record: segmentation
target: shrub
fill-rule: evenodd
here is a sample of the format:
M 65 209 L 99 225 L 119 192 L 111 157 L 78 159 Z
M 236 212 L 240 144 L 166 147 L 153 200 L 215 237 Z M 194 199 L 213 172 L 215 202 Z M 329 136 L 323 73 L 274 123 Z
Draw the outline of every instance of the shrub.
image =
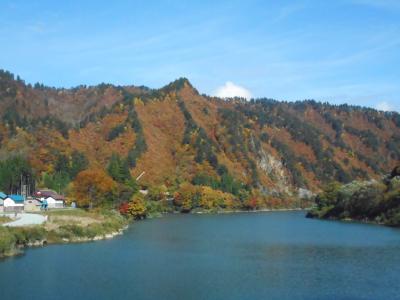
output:
M 1 257 L 12 251 L 15 247 L 16 241 L 15 235 L 12 234 L 8 228 L 0 226 L 0 257 Z
M 128 207 L 127 213 L 135 219 L 141 219 L 146 217 L 146 213 L 147 213 L 143 195 L 141 194 L 137 194 L 133 196 L 131 201 L 129 202 Z

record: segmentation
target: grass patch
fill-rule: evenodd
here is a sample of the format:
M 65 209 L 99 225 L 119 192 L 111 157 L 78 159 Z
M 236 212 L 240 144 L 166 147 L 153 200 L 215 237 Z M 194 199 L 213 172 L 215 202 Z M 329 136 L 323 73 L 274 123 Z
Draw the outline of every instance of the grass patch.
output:
M 2 224 L 7 223 L 12 221 L 12 219 L 6 216 L 0 216 L 0 224 Z
M 87 211 L 80 209 L 70 209 L 66 210 L 55 210 L 40 213 L 49 216 L 49 221 L 43 225 L 24 227 L 6 227 L 0 226 L 0 257 L 15 255 L 19 253 L 21 247 L 39 242 L 39 244 L 44 242 L 48 244 L 65 242 L 65 238 L 70 241 L 82 241 L 82 239 L 92 239 L 97 236 L 104 236 L 119 231 L 127 224 L 127 220 L 121 216 L 118 212 L 112 211 Z
M 40 214 L 44 215 L 53 216 L 64 216 L 83 217 L 88 217 L 97 218 L 104 214 L 100 214 L 97 212 L 90 212 L 86 210 L 78 208 L 73 209 L 67 208 L 69 209 L 56 209 L 45 211 L 40 212 Z
M 14 254 L 15 253 L 16 255 L 16 238 L 14 234 L 6 227 L 0 226 L 0 257 L 5 256 L 10 256 Z

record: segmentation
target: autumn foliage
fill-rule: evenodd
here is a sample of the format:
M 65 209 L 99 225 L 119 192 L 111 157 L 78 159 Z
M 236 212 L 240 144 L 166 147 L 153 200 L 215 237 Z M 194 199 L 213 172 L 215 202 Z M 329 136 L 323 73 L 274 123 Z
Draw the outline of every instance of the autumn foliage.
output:
M 197 187 L 189 183 L 182 183 L 179 188 L 174 194 L 174 205 L 180 208 L 182 212 L 190 212 L 193 207 L 198 200 L 200 196 L 200 189 Z
M 72 89 L 58 89 L 37 85 L 33 87 L 15 78 L 11 73 L 0 70 L 0 160 L 4 162 L 17 156 L 27 161 L 31 168 L 36 186 L 57 189 L 84 207 L 107 205 L 118 207 L 121 202 L 130 203 L 140 185 L 149 187 L 149 195 L 145 201 L 168 202 L 172 194 L 175 206 L 185 213 L 197 208 L 214 209 L 252 209 L 297 205 L 294 199 L 300 187 L 317 193 L 326 183 L 335 180 L 343 183 L 356 178 L 376 178 L 400 160 L 400 115 L 396 113 L 384 113 L 372 109 L 345 105 L 337 106 L 311 101 L 283 102 L 267 99 L 244 101 L 237 99 L 223 100 L 202 95 L 185 79 L 180 79 L 160 89 L 102 84 L 91 87 L 82 86 Z M 10 177 L 5 169 L 3 178 L 21 178 L 18 171 Z M 135 178 L 144 172 L 138 183 Z M 136 213 L 134 208 L 140 203 L 139 199 L 131 211 Z M 122 210 L 128 212 L 128 206 L 124 205 Z
M 128 214 L 129 204 L 128 202 L 125 202 L 121 203 L 118 210 L 119 210 L 120 214 L 125 215 L 127 215 Z
M 129 202 L 126 202 L 122 203 L 119 207 L 119 212 L 124 215 L 129 217 L 133 217 L 135 219 L 141 219 L 146 217 L 147 212 L 145 203 L 144 198 L 141 194 L 135 194 Z
M 179 188 L 174 194 L 174 204 L 180 208 L 182 212 L 188 212 L 195 208 L 201 208 L 206 210 L 221 209 L 231 209 L 235 208 L 235 200 L 239 201 L 234 195 L 217 190 L 207 186 L 196 186 L 189 183 L 183 183 Z
M 83 171 L 79 173 L 73 183 L 73 194 L 75 198 L 78 205 L 82 207 L 94 207 L 112 202 L 114 198 L 115 190 L 117 185 L 103 170 L 99 169 L 89 169 Z

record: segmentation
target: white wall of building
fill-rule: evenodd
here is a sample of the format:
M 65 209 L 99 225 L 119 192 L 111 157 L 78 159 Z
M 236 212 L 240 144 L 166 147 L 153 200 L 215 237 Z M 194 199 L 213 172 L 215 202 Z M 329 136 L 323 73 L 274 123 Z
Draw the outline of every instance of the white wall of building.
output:
M 54 199 L 53 197 L 50 197 L 46 198 L 46 199 L 48 206 L 48 208 L 60 208 L 64 207 L 64 201 Z
M 17 203 L 12 199 L 8 197 L 9 198 L 4 199 L 4 207 L 3 205 L 4 211 L 23 211 L 24 209 L 24 204 L 22 203 Z

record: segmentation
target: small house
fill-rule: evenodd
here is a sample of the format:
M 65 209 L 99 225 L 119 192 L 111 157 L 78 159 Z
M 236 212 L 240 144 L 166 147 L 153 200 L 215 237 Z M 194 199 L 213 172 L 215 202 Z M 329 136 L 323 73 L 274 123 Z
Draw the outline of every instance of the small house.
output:
M 4 208 L 4 212 L 20 212 L 24 210 L 24 196 L 20 195 L 9 195 L 3 202 Z
M 57 197 L 49 196 L 51 197 L 47 197 L 46 199 L 48 207 L 49 208 L 63 208 L 64 206 L 64 197 Z
M 24 203 L 25 205 L 25 206 L 24 210 L 27 211 L 33 212 L 38 211 L 40 211 L 42 203 L 37 199 L 35 199 L 30 197 L 26 199 Z
M 41 201 L 41 204 L 45 203 L 46 204 L 46 208 L 63 208 L 64 206 L 65 201 L 65 197 L 59 194 L 52 190 L 40 190 L 35 193 L 36 198 Z
M 3 212 L 4 210 L 4 199 L 8 198 L 7 197 L 7 195 L 2 192 L 0 192 L 0 212 Z

